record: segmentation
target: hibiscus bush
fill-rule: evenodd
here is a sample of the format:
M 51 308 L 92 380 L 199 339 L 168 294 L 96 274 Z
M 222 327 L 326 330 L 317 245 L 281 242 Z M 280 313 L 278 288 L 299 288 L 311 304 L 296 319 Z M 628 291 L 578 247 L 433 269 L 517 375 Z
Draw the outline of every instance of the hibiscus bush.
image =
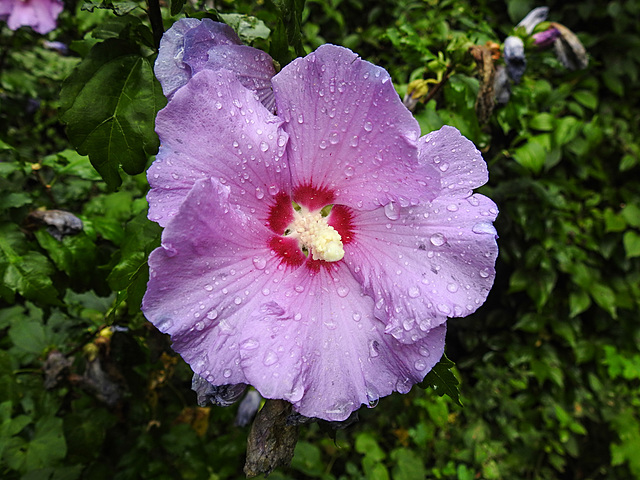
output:
M 243 479 L 246 458 L 250 474 L 269 471 L 272 479 L 640 479 L 640 182 L 638 1 L 549 2 L 546 18 L 520 23 L 538 5 L 527 0 L 0 1 L 0 477 L 9 479 Z M 358 131 L 344 140 L 319 123 L 306 128 L 345 80 L 359 115 L 338 112 L 337 120 Z M 339 349 L 295 378 L 315 330 L 299 330 L 306 315 L 317 315 Z M 407 283 L 428 253 L 475 268 L 460 284 L 438 282 L 440 264 L 424 260 L 422 291 Z M 374 241 L 423 235 L 428 245 L 399 242 L 403 261 L 385 262 L 394 272 L 375 270 L 392 249 Z M 300 317 L 260 335 L 253 316 L 283 318 L 282 306 L 299 308 Z M 425 217 L 440 227 L 455 217 L 460 240 L 420 233 Z M 235 162 L 244 156 L 282 162 L 247 174 Z M 358 334 L 386 303 L 393 306 L 379 330 Z M 303 110 L 311 95 L 298 95 L 299 88 L 327 90 L 317 110 Z M 283 276 L 276 263 L 307 267 L 316 277 Z M 224 296 L 228 261 L 243 287 Z M 327 312 L 340 307 L 352 320 L 347 330 Z M 304 240 L 306 222 L 316 222 L 321 241 Z M 349 355 L 378 359 L 362 368 L 361 379 Z M 374 279 L 402 270 L 398 281 L 376 284 Z M 317 188 L 319 172 L 331 179 L 332 191 Z M 287 361 L 274 338 L 286 338 L 291 347 Z M 341 178 L 361 175 L 362 185 L 340 184 Z M 268 286 L 251 276 L 270 269 Z M 256 391 L 294 404 L 265 402 Z M 229 354 L 203 360 L 208 352 L 228 349 Z M 280 199 L 263 211 L 263 197 Z M 280 169 L 291 169 L 294 187 Z M 450 179 L 469 183 L 458 191 Z M 333 171 L 334 154 L 345 161 Z M 211 291 L 223 299 L 207 304 Z M 174 321 L 194 317 L 190 327 Z

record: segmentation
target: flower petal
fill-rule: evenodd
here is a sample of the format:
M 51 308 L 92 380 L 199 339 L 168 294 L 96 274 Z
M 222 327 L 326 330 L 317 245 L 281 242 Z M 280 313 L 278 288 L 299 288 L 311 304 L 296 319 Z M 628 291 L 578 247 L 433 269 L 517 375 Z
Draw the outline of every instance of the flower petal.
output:
M 209 49 L 214 45 L 227 44 L 242 44 L 233 29 L 225 24 L 207 19 L 200 20 L 193 18 L 184 18 L 177 21 L 164 34 L 161 40 L 159 52 L 154 68 L 155 73 L 162 86 L 165 96 L 170 97 L 177 89 L 186 84 L 192 76 L 191 68 L 184 60 L 185 55 L 193 61 L 200 56 L 206 61 Z
M 431 202 L 405 208 L 393 203 L 373 211 L 355 212 L 352 219 L 353 241 L 345 246 L 345 261 L 356 278 L 361 281 L 365 292 L 374 298 L 376 306 L 376 316 L 387 324 L 387 332 L 404 343 L 411 343 L 423 337 L 428 331 L 444 322 L 446 318 L 466 316 L 476 310 L 484 301 L 493 283 L 495 272 L 494 266 L 498 251 L 496 241 L 497 235 L 492 223 L 497 215 L 497 208 L 491 200 L 479 194 L 463 197 L 467 194 L 455 196 L 445 195 L 462 187 L 457 179 L 475 183 L 474 176 L 457 161 L 450 158 L 451 166 L 443 176 L 443 194 Z
M 196 373 L 213 385 L 251 384 L 266 398 L 280 398 L 290 401 L 298 412 L 305 416 L 341 421 L 363 404 L 375 404 L 378 398 L 397 390 L 405 393 L 427 373 L 441 356 L 444 346 L 444 326 L 434 329 L 413 345 L 403 345 L 384 332 L 384 325 L 373 316 L 373 300 L 361 292 L 360 286 L 342 261 L 313 270 L 305 266 L 295 268 L 285 267 L 264 243 L 271 232 L 230 203 L 230 189 L 216 181 L 207 179 L 198 181 L 163 234 L 163 244 L 150 257 L 150 280 L 143 304 L 144 315 L 162 331 L 171 335 L 174 349 L 182 355 Z
M 393 200 L 406 204 L 434 196 L 428 185 L 431 170 L 418 164 L 416 142 L 419 135 L 419 126 L 395 91 L 389 76 L 385 70 L 361 59 L 348 49 L 331 45 L 324 45 L 305 57 L 296 59 L 272 79 L 278 115 L 285 120 L 284 128 L 290 135 L 288 154 L 294 186 L 313 184 L 314 189 L 334 192 L 336 202 L 356 208 L 370 209 Z
M 193 77 L 184 88 L 180 89 L 166 107 L 158 113 L 156 120 L 156 130 L 160 136 L 161 146 L 155 161 L 149 169 L 147 174 L 151 188 L 147 198 L 150 204 L 149 218 L 163 226 L 177 213 L 179 206 L 198 179 L 214 177 L 231 188 L 230 201 L 264 219 L 279 189 L 288 188 L 290 175 L 286 163 L 282 158 L 288 137 L 281 129 L 281 121 L 266 110 L 253 93 L 240 85 L 232 73 L 222 70 L 216 72 L 204 70 Z
M 144 314 L 159 330 L 172 336 L 174 347 L 192 367 L 195 372 L 213 385 L 249 383 L 239 367 L 240 359 L 238 336 L 249 320 L 265 301 L 260 293 L 262 284 L 270 282 L 270 271 L 275 270 L 278 262 L 271 253 L 267 243 L 271 234 L 264 225 L 243 213 L 238 207 L 230 203 L 230 188 L 213 179 L 198 180 L 180 208 L 180 213 L 171 220 L 163 232 L 162 246 L 153 251 L 149 258 L 150 278 L 142 307 Z

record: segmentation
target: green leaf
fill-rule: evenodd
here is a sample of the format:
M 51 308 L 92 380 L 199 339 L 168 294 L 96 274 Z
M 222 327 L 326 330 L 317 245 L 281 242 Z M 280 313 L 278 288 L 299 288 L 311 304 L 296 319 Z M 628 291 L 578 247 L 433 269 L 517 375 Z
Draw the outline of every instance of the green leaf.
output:
M 141 173 L 146 167 L 148 156 L 157 153 L 158 138 L 154 131 L 155 114 L 166 102 L 154 74 L 150 58 L 144 58 L 138 46 L 119 39 L 110 39 L 94 46 L 87 57 L 78 66 L 65 82 L 61 94 L 60 118 L 66 124 L 69 138 L 80 154 L 89 156 L 92 164 L 111 188 L 117 188 L 121 183 L 119 167 L 131 175 Z
M 273 2 L 280 14 L 286 33 L 288 44 L 292 46 L 297 56 L 305 56 L 305 51 L 302 42 L 301 30 L 302 18 L 302 13 L 304 6 L 305 0 L 273 0 Z
M 546 149 L 542 142 L 535 137 L 531 137 L 529 141 L 516 149 L 513 153 L 513 158 L 522 166 L 534 173 L 540 173 L 546 161 Z
M 555 117 L 549 113 L 539 113 L 531 119 L 529 123 L 529 127 L 536 130 L 545 131 L 552 131 L 555 127 Z
M 621 212 L 622 217 L 625 219 L 628 224 L 636 228 L 640 228 L 640 207 L 634 204 L 627 204 Z
M 418 384 L 421 388 L 426 388 L 431 387 L 441 396 L 446 395 L 450 397 L 457 405 L 462 406 L 460 399 L 460 394 L 458 386 L 459 382 L 451 370 L 455 365 L 453 361 L 449 360 L 444 353 L 440 360 L 426 376 L 424 380 Z
M 14 224 L 0 225 L 0 275 L 4 287 L 15 293 L 19 293 L 28 299 L 44 303 L 59 304 L 57 291 L 53 286 L 50 276 L 54 270 L 52 266 L 45 256 L 35 251 L 27 251 L 26 246 L 26 239 Z
M 237 32 L 240 38 L 246 43 L 251 43 L 257 39 L 269 39 L 270 30 L 263 21 L 255 17 L 247 15 L 232 13 L 229 14 L 219 14 L 220 18 Z
M 171 5 L 170 11 L 172 16 L 178 15 L 182 10 L 184 6 L 185 2 L 185 0 L 171 0 L 170 3 L 170 7 Z
M 391 457 L 396 464 L 393 470 L 392 480 L 412 480 L 428 478 L 426 470 L 422 461 L 418 455 L 411 450 L 403 448 L 399 449 L 396 449 L 391 452 Z
M 574 93 L 573 96 L 576 101 L 582 105 L 592 110 L 596 110 L 598 103 L 598 99 L 597 95 L 590 91 L 586 90 L 579 90 Z
M 627 259 L 628 258 L 636 257 L 640 256 L 640 234 L 634 231 L 626 231 L 623 237 L 623 243 L 625 250 Z
M 135 2 L 124 0 L 91 0 L 82 4 L 82 10 L 92 12 L 95 8 L 112 10 L 117 15 L 126 15 L 140 6 L 137 2 Z

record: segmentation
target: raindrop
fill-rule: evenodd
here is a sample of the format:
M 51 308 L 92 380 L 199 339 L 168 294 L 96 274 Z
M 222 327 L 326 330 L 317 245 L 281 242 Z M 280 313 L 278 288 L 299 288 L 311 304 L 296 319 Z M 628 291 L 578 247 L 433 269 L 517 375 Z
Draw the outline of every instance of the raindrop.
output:
M 217 318 L 218 314 L 217 310 L 215 309 L 211 309 L 207 314 L 207 318 L 211 320 L 213 320 Z
M 323 150 L 327 148 L 327 144 L 326 141 L 322 140 L 319 144 L 319 148 Z
M 301 313 L 296 313 L 293 318 L 296 321 L 300 321 L 302 317 Z
M 265 287 L 265 288 L 262 289 L 262 293 L 264 296 L 268 296 L 270 293 L 270 289 Z
M 334 132 L 331 133 L 329 137 L 329 142 L 333 145 L 337 144 L 339 141 L 339 133 L 334 131 Z
M 377 406 L 379 401 L 379 394 L 377 390 L 372 386 L 368 386 L 366 392 L 366 394 L 368 402 L 368 406 L 369 408 L 373 408 Z
M 445 239 L 444 235 L 440 233 L 435 233 L 437 234 L 433 234 L 430 238 L 430 242 L 435 246 L 441 246 L 445 243 Z
M 236 305 L 240 305 L 242 303 L 242 299 L 239 297 L 235 297 L 234 302 Z
M 300 113 L 297 118 L 298 123 L 301 124 L 304 122 L 304 118 L 302 113 Z
M 271 185 L 268 190 L 271 195 L 274 196 L 278 193 L 278 187 L 275 185 Z
M 266 142 L 262 141 L 260 144 L 260 149 L 263 153 L 264 152 L 268 151 L 269 147 L 269 146 Z
M 296 285 L 298 286 L 295 286 L 295 291 L 299 293 L 302 293 L 304 290 L 304 286 L 300 285 Z
M 204 322 L 198 321 L 195 325 L 196 330 L 198 331 L 202 331 L 204 328 Z
M 254 267 L 259 270 L 263 270 L 266 266 L 266 258 L 256 256 L 252 259 Z
M 263 198 L 264 198 L 264 193 L 261 189 L 260 187 L 256 187 L 256 193 L 255 191 L 256 198 L 260 200 Z
M 396 389 L 399 393 L 403 394 L 408 393 L 411 389 L 411 382 L 409 378 L 404 378 L 406 379 L 399 379 L 397 383 L 396 384 Z
M 472 230 L 474 233 L 479 234 L 491 234 L 496 235 L 497 233 L 494 227 L 491 223 L 487 222 L 480 222 L 473 225 Z
M 209 284 L 206 284 L 204 287 L 205 290 L 207 291 L 211 291 L 213 290 L 213 286 Z
M 457 284 L 453 283 L 449 283 L 447 286 L 447 290 L 452 293 L 453 293 L 457 292 L 459 288 Z
M 359 322 L 361 319 L 361 314 L 357 312 L 355 312 L 354 314 L 353 312 L 353 317 L 354 321 Z
M 278 357 L 276 353 L 272 350 L 268 350 L 265 355 L 263 359 L 263 364 L 266 366 L 270 366 L 274 364 L 278 361 Z
M 369 353 L 370 357 L 374 358 L 380 355 L 378 350 L 379 348 L 379 343 L 375 340 L 371 340 L 369 343 Z
M 257 340 L 253 339 L 248 339 L 244 341 L 239 345 L 241 349 L 248 350 L 253 350 L 258 348 L 259 347 L 259 343 Z
M 438 304 L 437 307 L 440 312 L 446 315 L 449 315 L 451 311 L 450 307 L 448 305 L 444 304 Z
M 408 289 L 408 293 L 409 297 L 414 298 L 416 298 L 420 296 L 420 288 L 417 286 L 413 286 Z
M 364 125 L 364 129 L 368 132 L 371 132 L 373 128 L 373 126 L 371 122 L 367 121 Z
M 347 166 L 344 171 L 345 176 L 348 177 L 352 177 L 355 173 L 355 171 L 353 167 L 351 166 Z
M 447 210 L 451 212 L 454 212 L 458 210 L 458 206 L 455 204 L 451 204 L 447 206 Z
M 428 357 L 430 356 L 430 352 L 428 348 L 425 346 L 421 346 L 419 349 L 419 354 L 424 357 Z
M 439 168 L 442 172 L 446 172 L 449 168 L 449 164 L 445 162 L 440 165 L 439 164 Z
M 473 206 L 478 206 L 480 202 L 476 196 L 472 195 L 467 198 L 467 201 Z
M 224 378 L 228 378 L 230 377 L 232 372 L 231 371 L 230 369 L 225 369 L 223 372 L 223 376 Z
M 479 273 L 480 277 L 484 278 L 488 278 L 490 275 L 488 268 L 486 268 L 482 270 L 481 269 Z
M 390 202 L 384 206 L 384 212 L 386 217 L 391 220 L 397 220 L 399 217 L 399 207 L 392 202 Z
M 415 361 L 414 366 L 416 370 L 421 371 L 425 370 L 427 366 L 426 361 L 423 359 L 419 359 Z
M 338 286 L 336 290 L 337 294 L 342 298 L 345 298 L 349 293 L 349 288 L 346 286 Z
M 353 147 L 357 147 L 359 142 L 359 137 L 356 135 L 354 135 L 350 140 L 349 144 Z

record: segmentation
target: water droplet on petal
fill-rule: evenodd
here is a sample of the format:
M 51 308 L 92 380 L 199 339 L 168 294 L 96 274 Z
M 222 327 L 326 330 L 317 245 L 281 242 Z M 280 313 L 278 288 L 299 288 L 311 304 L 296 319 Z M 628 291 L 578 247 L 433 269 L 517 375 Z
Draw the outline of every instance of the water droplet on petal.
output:
M 202 331 L 204 328 L 204 322 L 200 321 L 195 324 L 195 327 L 197 331 Z
M 437 307 L 438 310 L 442 313 L 446 315 L 450 314 L 451 310 L 449 306 L 445 304 L 438 304 Z
M 408 289 L 408 293 L 409 297 L 414 298 L 415 298 L 419 297 L 421 292 L 419 287 L 417 286 L 413 286 Z
M 449 283 L 447 286 L 447 290 L 452 293 L 453 293 L 457 292 L 459 288 L 457 284 L 453 283 Z
M 428 357 L 430 356 L 430 352 L 428 348 L 425 346 L 421 346 L 419 349 L 419 354 L 424 357 Z
M 296 285 L 294 289 L 295 289 L 296 292 L 301 293 L 304 291 L 304 286 L 300 285 Z
M 254 267 L 259 270 L 263 270 L 266 266 L 266 259 L 262 257 L 254 256 L 252 260 Z
M 445 243 L 445 239 L 444 235 L 440 233 L 435 233 L 437 234 L 433 234 L 430 238 L 430 242 L 435 246 L 441 246 Z
M 450 164 L 446 163 L 446 162 L 439 165 L 439 169 L 443 172 L 446 172 L 448 169 Z
M 347 166 L 344 171 L 345 176 L 348 177 L 352 177 L 355 173 L 355 169 L 351 166 Z
M 374 358 L 380 355 L 378 350 L 379 348 L 379 343 L 375 340 L 371 340 L 369 343 L 369 353 L 370 357 Z
M 276 353 L 272 350 L 268 350 L 265 355 L 263 359 L 263 364 L 266 366 L 270 366 L 274 364 L 278 361 L 278 357 Z
M 258 348 L 259 347 L 259 343 L 257 340 L 253 339 L 248 339 L 244 341 L 239 345 L 241 349 L 248 350 L 253 350 Z
M 454 212 L 458 210 L 458 206 L 455 204 L 451 204 L 447 206 L 447 210 L 451 212 Z
M 223 376 L 224 378 L 228 378 L 230 377 L 232 372 L 231 371 L 230 369 L 225 369 L 223 372 Z
M 364 127 L 365 131 L 370 132 L 372 131 L 373 127 L 372 123 L 370 121 L 366 121 L 368 122 L 365 122 Z
M 333 133 L 332 131 L 329 137 L 329 142 L 333 145 L 337 144 L 339 141 L 339 133 L 334 131 Z
M 479 273 L 480 277 L 484 278 L 488 278 L 490 275 L 490 273 L 488 268 L 486 268 L 482 270 L 481 269 Z
M 213 286 L 209 284 L 206 284 L 204 287 L 205 290 L 207 291 L 211 291 L 213 290 Z
M 359 142 L 359 137 L 356 135 L 354 135 L 350 140 L 349 144 L 353 147 L 357 147 Z
M 495 228 L 492 223 L 486 222 L 480 222 L 473 225 L 472 230 L 474 233 L 479 234 L 488 234 L 497 235 Z
M 390 202 L 384 206 L 384 213 L 387 218 L 391 220 L 397 220 L 399 217 L 400 208 L 393 202 Z
M 215 309 L 211 309 L 207 314 L 207 318 L 211 320 L 213 320 L 217 318 L 218 314 L 217 310 Z
M 260 187 L 256 187 L 256 193 L 255 191 L 256 198 L 260 200 L 260 199 L 264 198 L 264 193 L 261 189 Z
M 361 314 L 357 312 L 355 312 L 354 314 L 353 312 L 353 317 L 354 321 L 359 322 L 361 319 Z
M 297 118 L 298 123 L 301 124 L 304 122 L 304 118 L 302 113 L 300 113 Z
M 342 298 L 346 297 L 349 293 L 349 288 L 345 286 L 338 286 L 336 290 L 337 294 Z
M 376 388 L 372 386 L 368 385 L 366 390 L 366 394 L 368 402 L 368 406 L 369 408 L 373 408 L 377 406 L 379 401 L 379 394 Z
M 234 302 L 236 305 L 240 305 L 242 303 L 242 299 L 239 297 L 235 297 Z
M 269 145 L 264 141 L 260 143 L 260 149 L 263 153 L 264 152 L 268 151 L 269 147 Z

